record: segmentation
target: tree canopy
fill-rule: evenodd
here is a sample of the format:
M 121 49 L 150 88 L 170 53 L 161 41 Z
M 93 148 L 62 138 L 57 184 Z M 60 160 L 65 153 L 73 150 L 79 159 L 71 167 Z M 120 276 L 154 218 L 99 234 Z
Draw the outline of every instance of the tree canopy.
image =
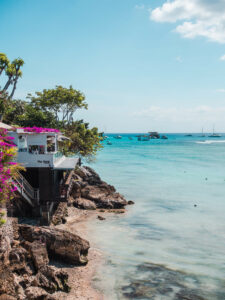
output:
M 80 120 L 73 122 L 66 127 L 64 131 L 65 135 L 69 137 L 70 139 L 61 146 L 62 149 L 65 154 L 77 153 L 82 156 L 88 158 L 89 160 L 93 158 L 96 154 L 98 150 L 102 148 L 101 141 L 103 140 L 103 136 L 101 132 L 100 134 L 97 127 L 89 128 L 89 124 L 84 122 L 83 120 Z
M 31 100 L 31 104 L 32 104 L 34 108 L 39 109 L 44 112 L 49 112 L 54 114 L 55 120 L 58 126 L 63 127 L 73 122 L 74 114 L 76 110 L 82 108 L 87 109 L 88 107 L 87 103 L 85 102 L 85 98 L 84 94 L 79 91 L 72 88 L 72 86 L 67 88 L 57 85 L 55 89 L 45 89 L 41 92 L 36 92 L 36 97 L 29 94 L 27 98 Z
M 21 76 L 22 78 L 22 73 L 21 69 L 24 64 L 24 61 L 20 58 L 14 59 L 11 63 L 10 61 L 6 55 L 7 54 L 1 53 L 0 54 L 0 78 L 4 77 L 3 82 L 5 78 L 5 83 L 3 87 L 1 88 L 0 86 L 0 114 L 3 115 L 8 105 L 8 101 L 13 98 L 17 86 L 18 80 Z M 0 121 L 2 118 L 1 116 Z M 10 89 L 11 86 L 11 91 Z
M 61 149 L 64 154 L 70 154 L 75 153 L 89 159 L 93 158 L 97 152 L 101 147 L 102 135 L 96 127 L 89 128 L 89 124 L 81 120 L 74 120 L 74 115 L 77 109 L 81 109 L 82 108 L 87 109 L 87 104 L 85 101 L 85 95 L 78 90 L 76 90 L 71 86 L 67 88 L 57 85 L 55 89 L 46 89 L 41 92 L 36 92 L 34 97 L 30 94 L 27 96 L 30 101 L 14 100 L 9 100 L 7 108 L 4 115 L 4 121 L 7 123 L 17 125 L 24 127 L 31 127 L 35 126 L 40 127 L 57 128 L 61 130 L 70 140 L 61 144 Z

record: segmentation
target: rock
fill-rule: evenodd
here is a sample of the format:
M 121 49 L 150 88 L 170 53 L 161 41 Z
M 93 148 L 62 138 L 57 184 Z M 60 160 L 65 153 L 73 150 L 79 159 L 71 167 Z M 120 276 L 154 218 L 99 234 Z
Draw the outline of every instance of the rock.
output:
M 9 254 L 9 262 L 10 268 L 13 272 L 22 273 L 25 271 L 23 270 L 29 271 L 27 270 L 26 269 L 28 260 L 29 262 L 30 260 L 30 259 L 28 251 L 22 247 L 17 247 L 13 249 L 12 249 Z
M 27 297 L 28 300 L 32 300 L 35 299 L 40 300 L 38 299 L 42 300 L 46 300 L 48 295 L 48 293 L 46 291 L 39 287 L 28 287 L 25 291 L 25 293 Z
M 100 220 L 104 220 L 107 219 L 101 216 L 99 214 L 97 218 Z
M 135 204 L 134 201 L 129 200 L 127 203 L 129 204 L 127 205 L 131 205 Z
M 77 199 L 83 199 L 91 201 L 95 203 L 96 208 L 115 209 L 119 209 L 124 208 L 124 206 L 128 204 L 124 197 L 121 194 L 117 193 L 114 187 L 101 180 L 99 176 L 94 170 L 87 166 L 78 168 L 74 172 L 74 180 L 73 185 L 70 196 L 72 196 L 75 201 L 74 205 L 79 208 L 86 209 L 90 209 L 90 201 L 87 206 L 86 203 Z
M 79 199 L 75 199 L 73 203 L 74 206 L 81 209 L 90 210 L 96 210 L 96 204 L 92 201 L 82 198 L 77 198 Z
M 0 300 L 18 300 L 14 297 L 6 294 L 2 294 L 1 296 L 0 294 Z
M 42 267 L 48 264 L 49 262 L 48 254 L 47 251 L 46 244 L 42 243 L 39 242 L 39 241 L 35 241 L 30 244 L 30 249 L 34 264 L 37 270 L 38 270 Z
M 76 174 L 80 176 L 83 180 L 88 182 L 88 183 L 93 185 L 96 184 L 101 183 L 101 181 L 100 177 L 92 168 L 85 166 L 83 167 L 77 168 L 75 171 Z
M 69 292 L 70 289 L 67 283 L 68 279 L 68 274 L 64 271 L 58 269 L 52 266 L 43 266 L 39 271 L 36 277 L 32 283 L 33 286 L 38 286 L 40 287 L 49 293 L 53 293 L 57 291 Z
M 4 272 L 1 271 L 0 274 L 0 295 L 2 294 L 6 294 L 15 297 L 17 297 L 17 292 L 19 289 L 19 285 L 16 281 L 15 276 L 11 270 L 5 265 L 0 264 L 0 270 L 4 270 Z
M 7 250 L 5 254 L 0 261 L 0 300 L 18 300 L 33 299 L 56 300 L 58 299 L 48 294 L 59 291 L 66 292 L 70 291 L 67 283 L 69 275 L 65 272 L 52 266 L 48 266 L 48 251 L 54 255 L 54 253 L 61 255 L 60 251 L 67 252 L 62 258 L 74 260 L 72 261 L 82 263 L 88 260 L 82 257 L 88 250 L 90 244 L 77 236 L 66 232 L 52 229 L 47 227 L 40 230 L 40 228 L 27 225 L 18 225 L 7 219 L 7 226 L 0 231 L 0 245 L 4 246 L 1 250 Z M 8 239 L 4 240 L 7 234 Z M 51 247 L 56 248 L 55 252 Z
M 94 201 L 98 209 L 99 208 L 106 208 L 110 209 L 117 208 L 123 208 L 126 204 L 127 206 L 127 202 L 123 197 L 123 196 L 118 193 L 112 192 L 110 187 L 110 185 L 108 190 L 105 184 L 104 184 L 100 186 L 93 186 L 89 185 L 82 189 L 81 193 L 82 197 L 90 200 Z
M 80 177 L 80 181 L 76 181 L 79 179 L 75 179 L 73 182 L 73 183 L 70 194 L 72 194 L 74 199 L 82 197 L 81 196 L 81 183 L 82 179 Z
M 68 212 L 67 203 L 65 202 L 60 202 L 53 216 L 52 215 L 52 219 L 51 221 L 53 225 L 65 224 L 64 223 L 66 220 L 67 215 L 68 217 Z
M 88 261 L 87 257 L 89 246 L 90 248 L 89 242 L 79 237 L 79 236 L 66 231 L 54 228 L 46 227 L 39 227 L 21 224 L 19 226 L 19 231 L 23 239 L 27 241 L 32 242 L 40 240 L 40 237 L 46 244 L 47 250 L 49 255 L 54 257 L 58 257 L 64 261 L 73 264 L 86 264 Z

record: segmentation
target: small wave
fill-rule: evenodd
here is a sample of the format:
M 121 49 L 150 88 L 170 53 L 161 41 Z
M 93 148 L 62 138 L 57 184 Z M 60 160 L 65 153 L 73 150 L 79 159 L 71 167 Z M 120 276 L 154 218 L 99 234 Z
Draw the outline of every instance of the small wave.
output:
M 200 144 L 206 144 L 221 143 L 225 143 L 225 140 L 221 140 L 217 141 L 213 140 L 215 141 L 209 140 L 205 140 L 207 141 L 198 141 L 195 143 Z

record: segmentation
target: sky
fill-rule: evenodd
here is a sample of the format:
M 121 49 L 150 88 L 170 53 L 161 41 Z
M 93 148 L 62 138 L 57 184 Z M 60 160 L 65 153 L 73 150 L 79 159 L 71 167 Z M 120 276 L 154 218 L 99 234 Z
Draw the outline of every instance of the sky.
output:
M 6 53 L 11 60 L 20 57 L 24 59 L 23 76 L 19 82 L 14 98 L 26 99 L 27 94 L 61 85 L 67 87 L 71 85 L 85 94 L 89 107 L 88 111 L 77 111 L 75 118 L 82 119 L 106 132 L 145 132 L 149 131 L 170 132 L 201 132 L 202 128 L 207 132 L 211 132 L 214 124 L 216 132 L 225 132 L 225 0 L 59 0 L 0 0 L 0 52 Z

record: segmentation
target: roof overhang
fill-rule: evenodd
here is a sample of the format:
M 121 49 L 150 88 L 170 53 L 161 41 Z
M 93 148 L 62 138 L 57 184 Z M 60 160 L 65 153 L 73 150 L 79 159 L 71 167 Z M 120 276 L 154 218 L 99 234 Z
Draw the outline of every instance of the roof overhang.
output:
M 11 126 L 2 122 L 0 122 L 0 127 L 1 129 L 12 130 L 15 128 Z
M 62 157 L 64 158 L 58 161 L 60 162 L 56 162 L 55 166 L 54 164 L 54 169 L 57 170 L 72 170 L 80 163 L 80 159 L 79 157 L 73 158 L 75 157 Z

